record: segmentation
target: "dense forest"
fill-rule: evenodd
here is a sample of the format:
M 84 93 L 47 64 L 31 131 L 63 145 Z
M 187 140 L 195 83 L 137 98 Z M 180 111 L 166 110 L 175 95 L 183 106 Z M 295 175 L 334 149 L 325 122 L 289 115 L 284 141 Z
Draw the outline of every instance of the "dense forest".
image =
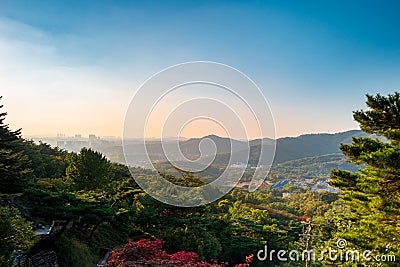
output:
M 161 203 L 146 194 L 135 182 L 133 176 L 155 177 L 158 173 L 142 168 L 132 168 L 109 161 L 102 153 L 84 147 L 79 153 L 65 151 L 44 143 L 38 143 L 22 138 L 20 130 L 12 130 L 5 121 L 7 114 L 1 104 L 0 114 L 0 266 L 27 266 L 20 262 L 33 261 L 37 255 L 57 255 L 50 258 L 60 266 L 172 266 L 387 266 L 399 266 L 400 255 L 400 93 L 386 96 L 367 96 L 368 110 L 354 111 L 354 118 L 360 125 L 361 130 L 368 134 L 352 138 L 352 142 L 339 146 L 343 154 L 333 154 L 288 161 L 273 168 L 267 180 L 272 181 L 289 180 L 304 174 L 310 178 L 324 176 L 332 187 L 339 189 L 340 193 L 323 190 L 312 190 L 303 184 L 289 183 L 278 186 L 267 182 L 254 192 L 249 193 L 245 185 L 236 188 L 221 199 L 208 205 L 191 208 L 176 207 Z M 369 251 L 368 262 L 364 260 L 324 257 L 316 259 L 283 260 L 275 254 L 270 257 L 259 257 L 266 247 L 269 251 L 291 251 L 345 249 Z M 204 184 L 204 180 L 190 173 L 178 171 L 176 176 L 161 174 L 174 183 L 185 186 L 196 186 Z M 299 166 L 302 174 L 292 170 Z M 340 241 L 345 242 L 345 246 L 338 247 Z

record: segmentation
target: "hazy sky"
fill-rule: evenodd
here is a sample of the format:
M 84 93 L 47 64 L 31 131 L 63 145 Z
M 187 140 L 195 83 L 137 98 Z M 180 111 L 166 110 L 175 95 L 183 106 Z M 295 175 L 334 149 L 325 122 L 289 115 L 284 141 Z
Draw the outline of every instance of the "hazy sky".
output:
M 294 136 L 304 133 L 335 132 L 358 128 L 352 117 L 352 110 L 364 107 L 365 93 L 390 93 L 400 89 L 400 1 L 180 1 L 60 1 L 29 1 L 1 0 L 0 5 L 0 88 L 10 125 L 14 128 L 23 128 L 23 135 L 87 134 L 92 133 L 103 136 L 121 136 L 125 111 L 136 89 L 151 75 L 169 66 L 183 62 L 201 60 L 221 62 L 236 68 L 251 77 L 259 86 L 268 100 L 275 118 L 277 137 Z M 196 135 L 196 132 L 186 130 L 184 135 Z M 199 135 L 206 133 L 202 127 Z

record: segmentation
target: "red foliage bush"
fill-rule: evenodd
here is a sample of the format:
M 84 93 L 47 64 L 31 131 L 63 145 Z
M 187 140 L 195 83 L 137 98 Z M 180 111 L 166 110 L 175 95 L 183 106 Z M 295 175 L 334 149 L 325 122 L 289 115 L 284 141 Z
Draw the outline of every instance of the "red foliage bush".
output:
M 199 261 L 199 255 L 194 252 L 189 252 L 181 251 L 171 254 L 169 254 L 163 250 L 164 241 L 161 239 L 152 240 L 148 239 L 143 239 L 136 242 L 131 241 L 119 248 L 114 249 L 111 253 L 107 263 L 104 267 L 140 267 L 138 266 L 147 267 L 153 266 L 166 267 L 221 267 L 229 265 L 226 263 L 209 262 Z M 246 263 L 234 265 L 237 267 L 245 267 L 250 266 L 250 264 L 253 260 L 253 255 L 251 255 L 246 257 Z

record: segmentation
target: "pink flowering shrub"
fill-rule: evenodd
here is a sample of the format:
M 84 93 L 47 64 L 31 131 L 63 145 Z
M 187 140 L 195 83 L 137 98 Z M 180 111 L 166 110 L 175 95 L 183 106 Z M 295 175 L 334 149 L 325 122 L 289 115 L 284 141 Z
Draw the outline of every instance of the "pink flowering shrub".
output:
M 164 242 L 162 239 L 151 240 L 149 239 L 143 239 L 136 242 L 129 240 L 128 243 L 119 248 L 114 249 L 111 253 L 107 263 L 105 267 L 132 267 L 147 266 L 172 267 L 176 266 L 181 267 L 221 267 L 229 265 L 226 263 L 209 262 L 199 261 L 199 255 L 194 252 L 190 252 L 180 251 L 169 255 L 163 248 Z M 246 257 L 246 263 L 234 265 L 236 267 L 245 267 L 249 266 L 253 260 L 253 255 L 251 255 Z

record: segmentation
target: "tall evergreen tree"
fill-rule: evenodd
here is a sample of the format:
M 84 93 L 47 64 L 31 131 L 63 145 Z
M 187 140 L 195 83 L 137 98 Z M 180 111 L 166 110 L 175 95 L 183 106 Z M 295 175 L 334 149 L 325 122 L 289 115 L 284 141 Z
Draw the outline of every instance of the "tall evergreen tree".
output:
M 332 180 L 330 184 L 342 190 L 342 198 L 349 208 L 347 213 L 338 224 L 338 237 L 345 238 L 352 246 L 371 250 L 377 253 L 395 253 L 399 258 L 400 246 L 399 225 L 400 217 L 400 93 L 396 92 L 387 96 L 375 95 L 367 95 L 367 102 L 368 110 L 358 110 L 353 113 L 354 117 L 364 132 L 376 135 L 379 138 L 365 137 L 353 138 L 353 143 L 340 146 L 342 151 L 350 161 L 362 167 L 359 172 L 352 172 L 340 170 L 332 170 L 331 175 Z
M 4 123 L 7 113 L 5 112 L 0 112 L 0 193 L 12 193 L 21 192 L 24 187 L 27 175 L 30 171 L 28 167 L 29 160 L 23 151 L 23 141 L 21 137 L 21 129 L 12 131 L 7 124 Z M 0 105 L 0 109 L 2 109 L 4 105 Z

